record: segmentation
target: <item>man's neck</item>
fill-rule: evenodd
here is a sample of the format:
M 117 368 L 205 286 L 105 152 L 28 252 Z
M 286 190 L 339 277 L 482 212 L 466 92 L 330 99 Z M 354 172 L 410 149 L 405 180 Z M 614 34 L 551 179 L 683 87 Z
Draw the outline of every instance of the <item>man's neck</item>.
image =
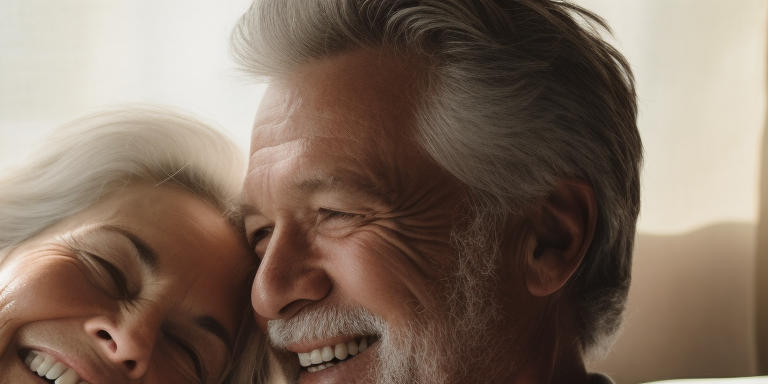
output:
M 572 315 L 573 313 L 567 305 L 566 308 L 560 308 L 559 312 L 554 317 L 554 330 L 553 334 L 557 336 L 551 354 L 553 361 L 548 380 L 540 383 L 555 384 L 589 384 L 589 379 L 584 362 L 581 343 L 577 336 L 578 332 L 575 326 L 575 320 Z
M 527 341 L 528 348 L 524 349 L 526 355 L 523 359 L 528 360 L 518 366 L 527 370 L 518 383 L 531 384 L 588 384 L 590 380 L 584 362 L 581 346 L 571 310 L 561 307 L 562 301 L 558 303 L 549 302 L 543 305 L 544 313 L 537 317 L 536 331 L 531 333 Z

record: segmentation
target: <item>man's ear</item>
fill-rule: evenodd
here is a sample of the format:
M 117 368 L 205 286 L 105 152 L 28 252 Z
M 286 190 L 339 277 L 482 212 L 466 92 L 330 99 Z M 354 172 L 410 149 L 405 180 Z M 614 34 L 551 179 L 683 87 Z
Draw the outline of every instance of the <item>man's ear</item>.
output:
M 525 256 L 525 279 L 528 290 L 532 295 L 542 297 L 554 293 L 564 285 L 579 266 L 591 243 L 594 233 L 597 217 L 596 201 L 593 188 L 589 183 L 577 180 L 561 180 L 543 202 L 534 208 L 530 216 L 535 247 Z

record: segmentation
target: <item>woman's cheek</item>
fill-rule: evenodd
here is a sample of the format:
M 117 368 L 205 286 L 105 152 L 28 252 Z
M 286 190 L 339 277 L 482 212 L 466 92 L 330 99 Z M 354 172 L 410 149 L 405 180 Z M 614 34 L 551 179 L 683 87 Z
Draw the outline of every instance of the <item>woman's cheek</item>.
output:
M 70 258 L 50 257 L 45 260 L 35 260 L 27 264 L 17 263 L 3 270 L 3 284 L 0 300 L 3 309 L 0 313 L 0 319 L 12 319 L 25 323 L 56 318 L 79 317 L 86 316 L 101 309 L 112 307 L 118 305 L 97 290 L 83 272 L 82 267 L 78 265 L 76 260 Z

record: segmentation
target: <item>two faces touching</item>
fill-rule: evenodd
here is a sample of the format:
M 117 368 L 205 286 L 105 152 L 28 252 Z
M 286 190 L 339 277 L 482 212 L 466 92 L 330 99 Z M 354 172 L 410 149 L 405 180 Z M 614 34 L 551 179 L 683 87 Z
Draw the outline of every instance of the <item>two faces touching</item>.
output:
M 250 367 L 266 360 L 261 334 L 257 331 L 248 298 L 257 263 L 241 232 L 237 210 L 243 168 L 239 149 L 213 129 L 180 114 L 154 107 L 136 107 L 128 109 L 110 110 L 87 116 L 63 128 L 42 151 L 16 170 L 4 173 L 0 201 L 0 370 L 1 382 L 74 384 L 131 383 L 243 383 L 257 380 L 267 372 L 236 368 L 244 360 Z

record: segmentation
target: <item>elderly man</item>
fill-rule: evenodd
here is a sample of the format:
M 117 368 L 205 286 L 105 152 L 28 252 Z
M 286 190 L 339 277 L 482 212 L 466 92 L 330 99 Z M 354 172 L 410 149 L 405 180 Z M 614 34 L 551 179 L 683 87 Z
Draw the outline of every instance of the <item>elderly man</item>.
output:
M 606 383 L 607 377 L 586 372 L 584 361 L 605 347 L 620 324 L 629 284 L 632 245 L 639 206 L 639 172 L 642 148 L 636 125 L 636 102 L 631 73 L 624 58 L 594 32 L 601 19 L 575 5 L 547 0 L 274 0 L 257 1 L 241 19 L 233 35 L 234 51 L 243 67 L 270 83 L 256 117 L 245 189 L 247 237 L 262 261 L 252 290 L 252 303 L 289 379 L 307 383 Z

